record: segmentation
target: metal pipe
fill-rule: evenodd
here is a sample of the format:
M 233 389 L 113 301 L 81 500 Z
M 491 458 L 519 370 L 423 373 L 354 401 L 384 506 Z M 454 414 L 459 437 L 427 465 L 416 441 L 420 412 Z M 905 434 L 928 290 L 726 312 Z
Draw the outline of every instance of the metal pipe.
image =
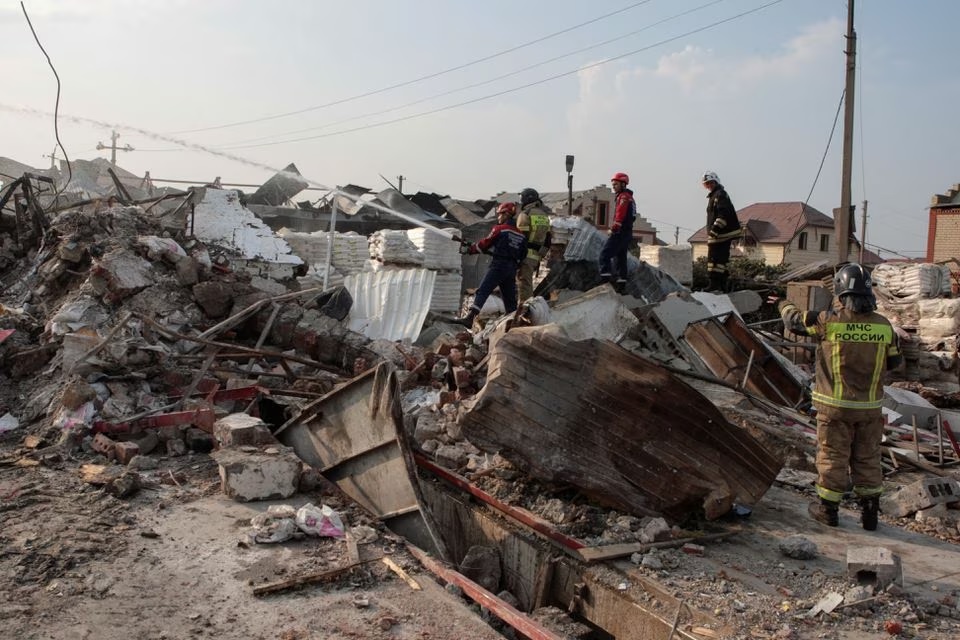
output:
M 326 291 L 328 290 L 330 271 L 332 259 L 332 255 L 334 248 L 334 239 L 338 209 L 338 202 L 336 196 L 332 200 L 331 218 L 327 244 L 327 251 L 325 263 L 323 282 L 323 290 Z

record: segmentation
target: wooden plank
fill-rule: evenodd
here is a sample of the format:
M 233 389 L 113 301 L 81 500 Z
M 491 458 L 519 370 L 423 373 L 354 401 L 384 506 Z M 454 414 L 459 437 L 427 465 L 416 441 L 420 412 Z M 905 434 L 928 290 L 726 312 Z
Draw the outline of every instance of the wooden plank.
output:
M 257 596 L 280 592 L 307 585 L 328 582 L 336 579 L 363 564 L 375 561 L 381 559 L 378 557 L 365 560 L 364 561 L 318 572 L 299 576 L 271 583 L 255 586 L 252 593 Z
M 420 591 L 422 588 L 408 573 L 388 557 L 385 556 L 380 560 L 393 572 L 403 580 L 414 590 Z
M 737 530 L 707 534 L 696 537 L 688 537 L 671 540 L 649 543 L 627 543 L 581 548 L 577 552 L 585 562 L 595 562 L 623 557 L 637 553 L 643 553 L 655 549 L 674 548 L 682 546 L 688 543 L 699 544 L 703 542 L 721 540 L 736 534 Z

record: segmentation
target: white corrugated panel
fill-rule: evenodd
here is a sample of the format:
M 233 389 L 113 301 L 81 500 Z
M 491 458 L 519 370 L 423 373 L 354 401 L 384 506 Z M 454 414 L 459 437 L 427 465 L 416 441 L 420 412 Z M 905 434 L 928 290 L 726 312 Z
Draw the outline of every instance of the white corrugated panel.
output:
M 426 269 L 399 269 L 384 268 L 376 271 L 366 271 L 346 277 L 344 284 L 353 298 L 353 305 L 350 311 L 348 328 L 372 339 L 403 340 L 417 340 L 429 309 L 437 273 Z

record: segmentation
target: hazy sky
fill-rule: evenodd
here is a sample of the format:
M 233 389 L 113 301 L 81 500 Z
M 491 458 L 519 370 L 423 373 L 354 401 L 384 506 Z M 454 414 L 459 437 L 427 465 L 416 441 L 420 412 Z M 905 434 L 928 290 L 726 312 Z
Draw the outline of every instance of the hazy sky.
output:
M 755 13 L 709 26 L 767 4 L 772 0 L 474 0 L 234 0 L 26 0 L 27 11 L 62 80 L 59 131 L 70 158 L 109 157 L 96 143 L 109 143 L 110 130 L 69 117 L 96 120 L 185 140 L 278 169 L 293 161 L 308 179 L 324 185 L 355 183 L 379 189 L 403 174 L 405 191 L 426 190 L 471 200 L 532 186 L 544 191 L 565 191 L 564 155 L 575 154 L 574 188 L 607 183 L 613 171 L 629 172 L 641 214 L 654 223 L 662 239 L 672 241 L 677 226 L 682 240 L 704 224 L 704 194 L 698 178 L 707 169 L 718 172 L 738 208 L 760 201 L 804 201 L 813 186 L 843 89 L 846 3 L 841 0 L 783 0 Z M 915 257 L 925 253 L 929 199 L 960 180 L 960 89 L 953 46 L 960 10 L 957 0 L 862 0 L 856 4 L 859 44 L 853 201 L 869 200 L 868 244 Z M 46 167 L 55 144 L 52 116 L 56 92 L 55 80 L 16 2 L 0 3 L 0 61 L 5 86 L 0 96 L 0 155 Z M 120 167 L 157 178 L 260 183 L 271 174 L 267 169 L 189 149 L 120 127 L 120 143 L 136 150 L 117 154 Z M 829 214 L 840 202 L 842 117 L 809 204 Z

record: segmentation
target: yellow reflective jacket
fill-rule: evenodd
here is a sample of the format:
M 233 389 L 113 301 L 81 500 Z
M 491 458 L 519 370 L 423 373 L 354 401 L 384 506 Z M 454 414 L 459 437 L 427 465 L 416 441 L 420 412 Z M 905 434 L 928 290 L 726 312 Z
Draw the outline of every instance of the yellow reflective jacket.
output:
M 818 342 L 815 381 L 812 400 L 818 411 L 836 414 L 838 410 L 864 410 L 877 411 L 883 406 L 883 373 L 900 365 L 901 356 L 898 337 L 888 319 L 874 311 L 859 314 L 846 309 L 824 311 L 819 313 L 802 311 L 792 303 L 781 303 L 780 313 L 786 327 L 795 333 L 814 337 Z
M 528 243 L 527 258 L 539 260 L 541 247 L 550 248 L 550 220 L 547 213 L 533 203 L 522 209 L 517 217 L 517 228 L 526 236 Z

